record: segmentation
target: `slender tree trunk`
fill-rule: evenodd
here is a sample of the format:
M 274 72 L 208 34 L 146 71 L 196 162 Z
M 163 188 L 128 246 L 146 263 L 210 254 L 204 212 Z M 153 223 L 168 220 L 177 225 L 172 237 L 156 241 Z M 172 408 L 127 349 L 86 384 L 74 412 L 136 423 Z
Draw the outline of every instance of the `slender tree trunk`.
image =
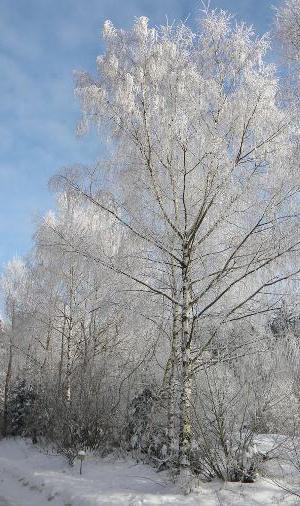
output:
M 181 391 L 180 406 L 180 466 L 184 468 L 189 468 L 190 464 L 190 458 L 192 434 L 191 416 L 192 404 L 192 387 L 191 354 L 190 345 L 191 339 L 192 319 L 191 302 L 190 265 L 190 261 L 188 244 L 184 244 L 183 251 L 182 287 L 182 355 Z
M 82 366 L 80 372 L 80 394 L 82 398 L 84 394 L 86 380 L 89 361 L 90 354 L 89 351 L 89 345 L 90 341 L 89 340 L 89 336 L 87 335 L 86 328 L 85 318 L 83 317 L 80 322 L 81 334 L 81 343 L 82 341 L 84 345 L 83 354 L 83 359 Z M 85 312 L 87 312 L 87 309 L 85 305 Z
M 66 399 L 68 403 L 71 401 L 71 376 L 72 372 L 71 367 L 71 352 L 73 333 L 73 327 L 74 323 L 73 318 L 74 287 L 74 268 L 75 267 L 71 266 L 70 271 L 70 278 L 69 301 L 69 313 L 67 321 L 68 326 L 68 330 L 66 340 L 67 340 L 66 359 Z
M 51 340 L 51 319 L 49 319 L 48 326 L 47 336 L 45 350 L 45 354 L 44 359 L 41 370 L 42 376 L 44 375 L 45 369 L 47 364 L 50 346 Z
M 72 321 L 70 317 L 68 332 L 67 339 L 66 360 L 66 399 L 69 403 L 71 399 L 71 345 Z
M 61 334 L 61 343 L 60 358 L 58 376 L 58 390 L 59 394 L 61 393 L 62 383 L 63 368 L 64 362 L 64 341 L 65 335 L 66 321 L 66 317 L 64 317 L 63 326 Z M 64 309 L 64 314 L 65 312 L 65 307 Z
M 190 458 L 192 434 L 191 414 L 192 408 L 192 380 L 191 367 L 190 350 L 187 346 L 183 352 L 182 382 L 182 387 L 180 403 L 181 424 L 180 433 L 180 462 L 181 466 L 188 467 L 190 466 Z
M 8 363 L 5 380 L 4 395 L 4 401 L 3 422 L 2 434 L 4 438 L 5 437 L 7 436 L 8 428 L 8 403 L 9 391 L 12 373 L 13 355 L 13 349 L 12 336 L 10 339 L 9 354 Z
M 9 345 L 9 352 L 8 363 L 5 380 L 4 393 L 4 403 L 3 424 L 3 428 L 2 432 L 4 437 L 7 435 L 8 429 L 8 408 L 9 392 L 12 374 L 13 364 L 13 344 L 15 332 L 15 308 L 13 302 L 12 306 L 11 317 L 11 331 Z
M 172 346 L 171 350 L 169 371 L 168 386 L 168 441 L 169 447 L 167 452 L 171 455 L 178 454 L 179 448 L 178 426 L 179 414 L 178 392 L 180 391 L 179 384 L 180 362 L 180 357 L 181 353 L 180 346 L 180 317 L 178 305 L 173 305 L 173 323 Z
M 87 369 L 89 361 L 89 346 L 88 337 L 86 333 L 85 323 L 84 318 L 82 318 L 81 323 L 81 333 L 82 339 L 84 343 L 84 349 L 83 364 L 83 368 L 84 374 L 87 370 Z

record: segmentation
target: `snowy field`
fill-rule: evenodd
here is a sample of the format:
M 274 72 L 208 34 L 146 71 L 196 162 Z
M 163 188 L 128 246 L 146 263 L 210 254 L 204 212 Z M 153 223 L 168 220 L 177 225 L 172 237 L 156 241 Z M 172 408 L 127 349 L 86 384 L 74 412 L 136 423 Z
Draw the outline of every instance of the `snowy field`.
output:
M 133 461 L 124 461 L 111 458 L 101 459 L 90 457 L 84 465 L 83 474 L 79 475 L 79 462 L 75 463 L 73 468 L 69 467 L 62 457 L 44 453 L 27 441 L 18 439 L 0 441 L 0 506 L 41 506 L 45 505 L 60 506 L 78 506 L 113 505 L 134 506 L 167 505 L 239 506 L 246 505 L 300 505 L 300 498 L 289 494 L 268 478 L 259 479 L 255 484 L 223 483 L 217 481 L 200 486 L 196 493 L 185 496 L 170 482 L 166 473 L 159 473 L 145 465 L 137 464 Z M 294 491 L 300 488 L 297 484 L 297 476 L 291 476 Z M 277 477 L 276 481 L 286 488 L 291 486 L 291 480 L 289 485 Z

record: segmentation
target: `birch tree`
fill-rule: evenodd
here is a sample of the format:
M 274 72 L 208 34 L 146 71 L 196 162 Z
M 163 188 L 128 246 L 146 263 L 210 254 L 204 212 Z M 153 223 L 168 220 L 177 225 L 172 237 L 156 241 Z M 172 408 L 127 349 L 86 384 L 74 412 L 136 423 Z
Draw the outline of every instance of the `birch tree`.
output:
M 191 417 L 192 399 L 192 379 L 197 363 L 214 338 L 205 331 L 209 321 L 218 327 L 230 321 L 273 310 L 277 307 L 276 287 L 300 271 L 295 259 L 299 244 L 298 203 L 299 180 L 294 146 L 291 142 L 291 118 L 280 104 L 277 96 L 278 84 L 273 66 L 263 62 L 269 44 L 266 37 L 258 38 L 244 25 L 233 26 L 229 15 L 212 11 L 203 19 L 198 33 L 193 33 L 185 24 L 149 29 L 147 18 L 139 18 L 130 31 L 116 29 L 108 20 L 104 26 L 106 53 L 97 59 L 98 79 L 82 73 L 78 78 L 76 90 L 82 105 L 81 132 L 93 123 L 112 140 L 116 155 L 111 165 L 111 180 L 119 182 L 116 189 L 108 186 L 113 205 L 108 205 L 98 187 L 94 194 L 88 185 L 76 183 L 65 175 L 61 177 L 105 214 L 113 216 L 132 236 L 141 240 L 147 261 L 162 262 L 166 273 L 174 272 L 172 282 L 160 279 L 156 284 L 141 277 L 134 279 L 138 286 L 167 300 L 174 310 L 174 325 L 181 327 L 173 334 L 178 336 L 180 383 L 180 419 L 179 450 L 181 466 L 188 466 L 192 435 Z

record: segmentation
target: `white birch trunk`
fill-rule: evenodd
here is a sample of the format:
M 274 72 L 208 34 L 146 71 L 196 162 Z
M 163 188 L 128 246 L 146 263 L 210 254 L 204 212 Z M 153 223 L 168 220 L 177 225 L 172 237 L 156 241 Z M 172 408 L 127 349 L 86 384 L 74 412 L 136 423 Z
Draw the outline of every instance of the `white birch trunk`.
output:
M 168 434 L 169 454 L 172 455 L 178 454 L 179 446 L 178 421 L 179 423 L 179 397 L 178 395 L 180 391 L 179 378 L 181 367 L 181 356 L 180 337 L 181 333 L 179 308 L 178 305 L 174 305 L 173 310 L 173 325 L 172 346 L 170 360 L 170 372 L 168 390 Z
M 182 349 L 182 362 L 181 385 L 180 412 L 180 466 L 184 468 L 189 468 L 190 464 L 190 455 L 192 434 L 191 419 L 192 397 L 192 386 L 191 363 L 190 346 L 192 322 L 191 301 L 191 292 L 189 267 L 190 261 L 188 244 L 184 244 L 183 249 L 183 256 L 182 283 Z

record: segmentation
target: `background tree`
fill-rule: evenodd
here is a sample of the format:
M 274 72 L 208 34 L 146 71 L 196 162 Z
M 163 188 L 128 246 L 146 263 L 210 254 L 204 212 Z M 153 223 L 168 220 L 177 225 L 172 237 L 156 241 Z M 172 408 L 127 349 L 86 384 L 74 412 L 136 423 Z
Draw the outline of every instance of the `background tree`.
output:
M 23 345 L 18 330 L 18 322 L 19 300 L 24 296 L 24 292 L 26 289 L 26 270 L 25 265 L 21 259 L 15 259 L 8 263 L 5 273 L 2 278 L 1 283 L 1 287 L 3 291 L 5 299 L 5 307 L 7 318 L 2 334 L 5 341 L 6 354 L 7 358 L 4 388 L 3 415 L 2 435 L 7 435 L 8 429 L 8 404 L 9 394 L 13 372 L 13 362 L 15 351 L 19 344 Z
M 289 62 L 298 67 L 300 55 L 300 29 L 299 25 L 300 13 L 300 5 L 299 0 L 287 0 L 282 2 L 276 12 L 277 34 L 282 45 L 285 57 L 288 58 Z

